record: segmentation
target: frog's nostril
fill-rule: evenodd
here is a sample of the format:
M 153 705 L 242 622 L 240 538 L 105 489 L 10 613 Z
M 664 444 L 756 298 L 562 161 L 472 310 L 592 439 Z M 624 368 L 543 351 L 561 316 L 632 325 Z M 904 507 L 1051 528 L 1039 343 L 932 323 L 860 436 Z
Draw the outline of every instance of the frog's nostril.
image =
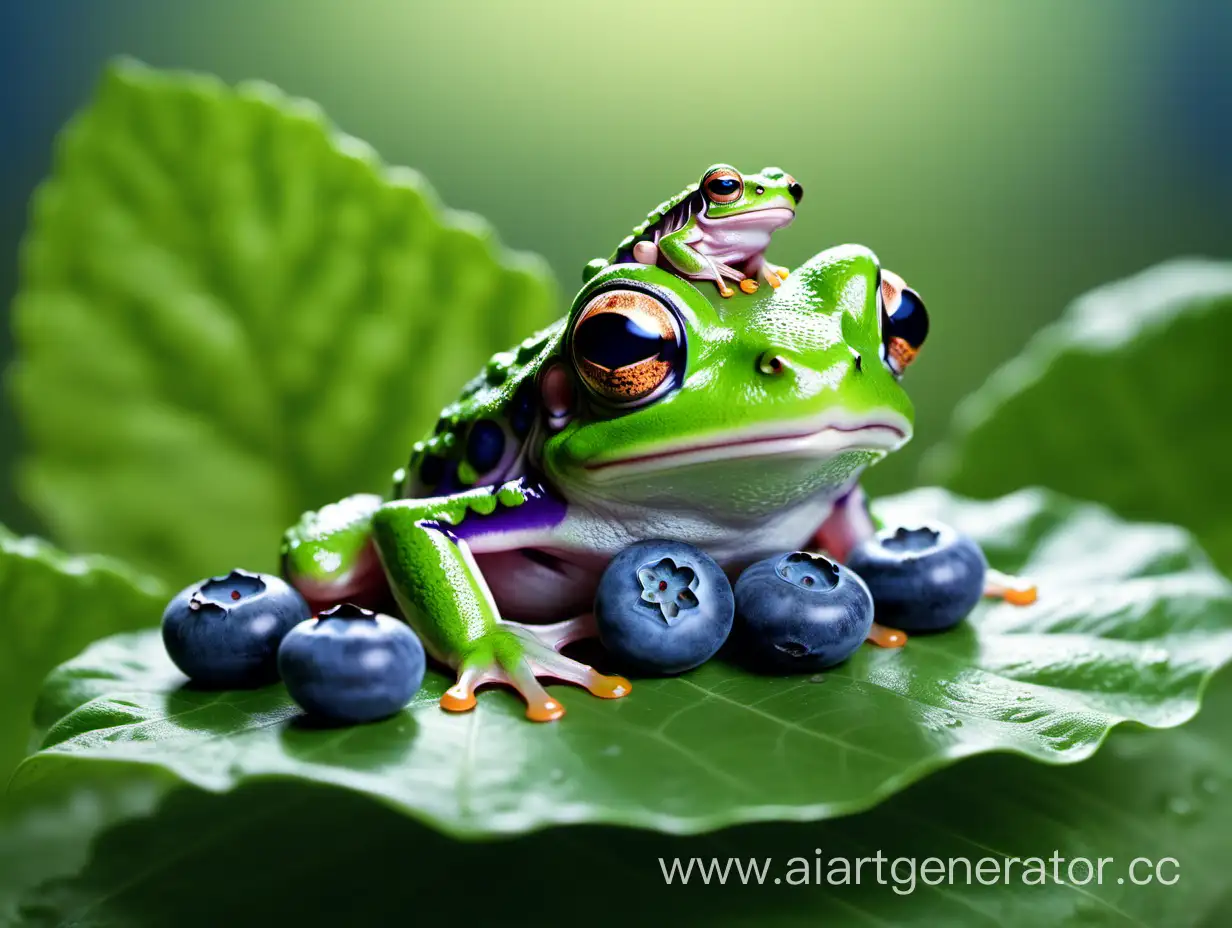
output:
M 762 373 L 772 376 L 782 374 L 786 366 L 784 360 L 779 356 L 769 352 L 765 352 L 759 356 L 757 364 L 758 368 Z

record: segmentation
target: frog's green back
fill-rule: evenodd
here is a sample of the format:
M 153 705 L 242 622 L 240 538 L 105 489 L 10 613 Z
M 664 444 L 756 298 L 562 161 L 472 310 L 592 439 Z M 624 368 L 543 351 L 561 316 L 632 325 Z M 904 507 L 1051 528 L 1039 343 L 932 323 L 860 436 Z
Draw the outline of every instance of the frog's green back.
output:
M 540 400 L 536 385 L 537 374 L 548 357 L 558 351 L 565 322 L 564 318 L 523 340 L 516 348 L 495 354 L 478 374 L 464 385 L 457 399 L 442 410 L 434 429 L 413 447 L 407 467 L 394 475 L 393 498 L 423 495 L 425 491 L 457 490 L 483 482 L 485 461 L 476 459 L 484 451 L 474 439 L 477 423 L 481 423 L 490 448 L 492 441 L 522 443 L 540 412 Z M 497 438 L 492 425 L 500 427 L 502 437 Z
M 627 253 L 637 241 L 648 235 L 659 222 L 670 212 L 681 205 L 699 190 L 697 182 L 689 185 L 678 193 L 654 207 L 642 222 L 635 226 L 631 233 L 621 240 L 617 247 L 607 259 L 597 258 L 588 263 L 583 270 L 583 283 L 587 282 L 598 272 L 614 263 L 624 260 L 623 253 Z

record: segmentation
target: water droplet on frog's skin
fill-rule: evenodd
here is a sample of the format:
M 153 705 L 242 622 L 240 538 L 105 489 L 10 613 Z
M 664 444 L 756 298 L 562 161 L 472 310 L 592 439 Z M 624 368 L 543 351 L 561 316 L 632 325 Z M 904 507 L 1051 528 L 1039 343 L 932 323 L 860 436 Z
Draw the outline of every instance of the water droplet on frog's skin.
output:
M 956 717 L 949 717 L 945 723 L 948 728 L 959 728 L 963 726 L 962 720 Z
M 1033 698 L 1028 694 L 1020 694 L 1016 697 L 1016 701 L 1021 702 L 1028 702 Z
M 812 675 L 808 678 L 809 682 L 814 683 L 820 683 L 824 682 L 826 678 L 824 674 L 817 673 Z

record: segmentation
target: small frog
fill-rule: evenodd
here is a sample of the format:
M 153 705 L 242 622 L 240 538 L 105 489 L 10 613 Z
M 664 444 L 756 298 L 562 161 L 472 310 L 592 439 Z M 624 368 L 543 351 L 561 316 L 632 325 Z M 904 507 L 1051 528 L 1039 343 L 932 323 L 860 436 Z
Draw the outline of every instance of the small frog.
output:
M 565 709 L 538 681 L 542 676 L 577 684 L 606 699 L 629 694 L 631 684 L 558 653 L 563 646 L 596 633 L 591 607 L 600 575 L 613 556 L 639 539 L 671 538 L 700 546 L 734 577 L 745 566 L 779 551 L 819 548 L 840 559 L 874 531 L 858 481 L 863 470 L 910 440 L 914 409 L 899 380 L 927 333 L 926 310 L 918 296 L 862 246 L 843 246 L 816 255 L 777 289 L 713 302 L 691 282 L 655 264 L 617 263 L 595 274 L 578 293 L 566 318 L 492 359 L 442 413 L 433 433 L 416 443 L 388 498 L 363 493 L 306 514 L 283 538 L 284 572 L 316 611 L 346 600 L 386 609 L 390 594 L 433 658 L 457 671 L 456 682 L 441 697 L 441 707 L 458 712 L 476 705 L 475 689 L 488 682 L 511 685 L 524 697 L 533 720 L 559 719 Z M 895 645 L 904 638 L 884 631 L 877 640 Z
M 595 259 L 584 270 L 584 281 L 611 264 L 634 262 L 649 265 L 660 264 L 689 279 L 713 281 L 725 299 L 735 293 L 724 279 L 735 280 L 746 294 L 758 289 L 759 274 L 774 289 L 788 276 L 788 269 L 766 262 L 764 254 L 773 232 L 790 224 L 803 197 L 803 188 L 795 179 L 778 168 L 766 167 L 758 174 L 745 176 L 728 164 L 710 166 L 699 181 L 659 205 L 621 242 L 610 259 Z

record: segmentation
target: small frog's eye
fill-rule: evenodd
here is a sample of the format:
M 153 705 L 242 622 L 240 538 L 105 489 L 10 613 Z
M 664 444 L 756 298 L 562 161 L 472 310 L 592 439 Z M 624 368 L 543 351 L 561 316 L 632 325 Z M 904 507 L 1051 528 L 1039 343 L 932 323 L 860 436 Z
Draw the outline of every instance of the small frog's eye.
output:
M 917 293 L 906 285 L 902 278 L 888 271 L 882 271 L 879 288 L 879 301 L 881 307 L 882 355 L 886 367 L 896 376 L 900 376 L 915 359 L 927 336 L 929 328 L 929 317 L 923 301 Z
M 570 353 L 579 378 L 596 398 L 607 405 L 624 406 L 638 405 L 659 397 L 682 379 L 685 356 L 682 329 L 675 312 L 655 295 L 639 289 L 618 287 L 597 293 L 578 315 L 570 336 Z
M 743 195 L 743 180 L 738 172 L 731 168 L 721 167 L 712 170 L 704 177 L 701 185 L 706 197 L 712 202 L 719 204 L 725 204 L 735 202 Z

